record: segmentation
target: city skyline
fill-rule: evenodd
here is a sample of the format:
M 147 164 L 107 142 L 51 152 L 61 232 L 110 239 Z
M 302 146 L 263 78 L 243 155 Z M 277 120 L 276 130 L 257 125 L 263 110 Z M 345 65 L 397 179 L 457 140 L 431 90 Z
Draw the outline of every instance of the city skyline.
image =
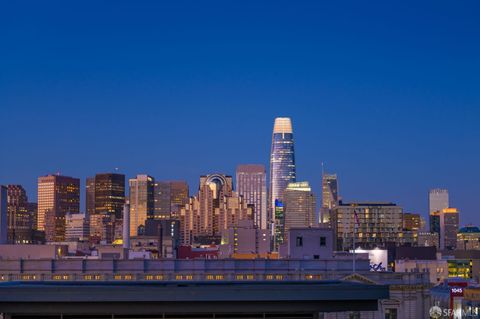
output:
M 446 188 L 450 191 L 451 205 L 461 211 L 461 224 L 480 224 L 476 199 L 480 174 L 476 164 L 480 161 L 478 118 L 480 100 L 478 84 L 480 44 L 471 40 L 479 32 L 478 3 L 461 6 L 438 3 L 397 4 L 392 8 L 380 2 L 367 6 L 356 3 L 341 9 L 329 4 L 308 2 L 302 5 L 285 4 L 274 10 L 266 4 L 252 4 L 240 8 L 233 4 L 201 5 L 191 3 L 188 11 L 180 4 L 165 7 L 160 4 L 139 5 L 123 3 L 114 8 L 100 3 L 90 11 L 65 2 L 54 8 L 33 3 L 28 7 L 9 2 L 0 13 L 2 25 L 9 31 L 2 34 L 3 44 L 10 50 L 2 50 L 0 86 L 0 118 L 5 119 L 0 127 L 0 183 L 24 185 L 30 200 L 36 201 L 36 177 L 60 171 L 64 175 L 80 178 L 83 192 L 86 177 L 101 172 L 114 172 L 116 168 L 130 178 L 140 174 L 149 174 L 159 180 L 185 179 L 193 190 L 198 189 L 198 175 L 219 172 L 234 175 L 237 164 L 256 163 L 269 167 L 271 124 L 275 117 L 288 116 L 294 120 L 297 180 L 308 180 L 317 196 L 321 193 L 321 162 L 325 163 L 325 171 L 338 174 L 342 197 L 350 201 L 393 201 L 409 212 L 428 214 L 427 192 L 433 188 Z M 8 12 L 23 12 L 20 20 Z

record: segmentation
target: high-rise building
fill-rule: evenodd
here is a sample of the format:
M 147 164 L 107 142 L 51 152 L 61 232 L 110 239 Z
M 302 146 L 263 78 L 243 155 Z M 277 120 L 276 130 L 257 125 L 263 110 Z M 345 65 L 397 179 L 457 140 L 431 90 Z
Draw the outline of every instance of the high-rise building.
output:
M 294 150 L 294 144 L 292 124 L 290 118 L 282 118 L 280 117 L 275 119 L 272 137 L 271 153 L 270 160 L 270 169 L 269 220 L 268 222 L 272 224 L 272 232 L 275 228 L 275 205 L 283 202 L 283 196 L 288 184 L 296 181 L 296 172 Z
M 337 250 L 350 250 L 353 246 L 353 239 L 355 235 L 355 244 L 356 248 L 360 247 L 364 249 L 380 247 L 384 247 L 388 243 L 399 243 L 402 235 L 403 219 L 403 212 L 402 208 L 393 203 L 375 203 L 371 202 L 363 203 L 343 203 L 340 201 L 338 206 L 333 210 L 332 219 L 332 227 L 337 238 Z
M 68 213 L 66 216 L 66 220 L 65 241 L 79 241 L 88 240 L 89 236 L 89 223 L 87 218 L 85 214 L 81 213 L 73 214 Z
M 429 229 L 431 233 L 435 233 L 440 234 L 440 211 L 434 211 L 429 213 Z
M 148 218 L 154 218 L 154 181 L 153 177 L 146 175 L 137 175 L 137 177 L 129 180 L 130 194 L 129 198 L 130 208 L 130 236 L 142 235 L 147 217 Z
M 173 215 L 178 215 L 180 208 L 188 203 L 189 197 L 189 187 L 187 181 L 170 181 L 170 197 L 171 211 Z
M 221 233 L 224 230 L 237 225 L 240 220 L 253 219 L 253 205 L 249 205 L 244 198 L 233 192 L 232 185 L 232 177 L 221 174 L 212 174 L 200 177 L 200 186 L 198 195 L 190 199 L 188 204 L 181 208 L 180 213 L 181 223 L 182 243 L 188 245 L 195 243 L 201 243 L 205 242 L 220 241 Z
M 95 203 L 95 214 L 105 213 L 109 213 L 115 216 L 116 219 L 122 219 L 123 207 L 125 203 L 125 175 L 116 173 L 104 173 L 95 175 L 95 189 L 94 193 Z
M 290 183 L 284 193 L 284 236 L 283 234 L 284 242 L 287 238 L 286 235 L 291 228 L 318 227 L 318 219 L 316 216 L 316 200 L 314 195 L 308 182 L 298 182 L 296 183 Z
M 8 225 L 8 235 L 7 242 L 15 244 L 28 244 L 32 243 L 33 233 L 33 215 L 29 208 L 28 198 L 25 189 L 20 185 L 7 185 L 7 191 L 8 211 L 7 215 Z
M 171 194 L 170 181 L 155 181 L 154 190 L 154 213 L 155 219 L 167 219 L 171 217 L 171 201 L 170 203 Z
M 184 181 L 156 181 L 154 188 L 154 206 L 155 214 L 154 212 L 155 219 L 168 219 L 178 214 L 180 208 L 188 203 L 189 197 L 189 189 L 188 184 Z
M 409 213 L 404 213 L 403 218 L 403 226 L 404 230 L 412 231 L 416 231 L 418 232 L 421 228 L 421 217 L 419 214 Z
M 459 211 L 455 208 L 444 208 L 440 213 L 440 249 L 455 249 L 457 242 L 457 236 L 459 228 Z
M 2 244 L 6 244 L 7 242 L 8 225 L 7 224 L 7 187 L 2 185 L 0 185 L 0 245 Z
M 430 190 L 429 195 L 429 213 L 435 212 L 439 212 L 446 208 L 449 208 L 449 194 L 447 189 L 442 189 L 436 188 L 438 189 L 434 189 Z
M 45 231 L 45 237 L 47 241 L 64 241 L 65 237 L 65 213 L 79 213 L 80 191 L 80 179 L 57 175 L 48 175 L 38 178 L 38 230 Z
M 87 177 L 86 182 L 86 194 L 85 198 L 86 202 L 86 218 L 90 218 L 88 217 L 95 214 L 95 177 Z
M 123 207 L 125 200 L 125 175 L 117 173 L 101 173 L 87 179 L 86 184 L 86 209 L 87 213 L 85 217 L 89 223 L 90 235 L 90 239 L 94 242 L 105 241 L 109 243 L 117 238 L 121 238 Z M 110 232 L 116 229 L 120 229 L 118 237 Z M 107 224 L 103 225 L 104 221 Z
M 238 165 L 236 172 L 236 189 L 239 195 L 244 197 L 247 203 L 253 205 L 254 209 L 254 225 L 258 228 L 263 229 L 267 229 L 267 200 L 266 175 L 265 166 L 256 164 L 246 164 L 244 165 Z
M 321 222 L 327 224 L 330 222 L 330 217 L 332 209 L 337 206 L 339 200 L 337 174 L 328 174 L 324 173 L 322 176 L 322 194 L 321 217 Z

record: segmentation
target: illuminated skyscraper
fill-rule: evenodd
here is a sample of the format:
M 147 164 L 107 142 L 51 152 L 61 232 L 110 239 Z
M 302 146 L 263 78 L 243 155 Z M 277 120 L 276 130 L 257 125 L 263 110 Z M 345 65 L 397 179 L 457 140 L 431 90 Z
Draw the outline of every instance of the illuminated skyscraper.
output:
M 65 237 L 65 213 L 79 213 L 80 191 L 80 179 L 57 175 L 49 175 L 38 178 L 38 230 L 45 231 L 45 237 L 47 241 L 64 241 Z
M 284 230 L 283 239 L 286 240 L 288 232 L 291 228 L 297 228 L 314 227 L 318 226 L 318 220 L 316 216 L 316 200 L 308 182 L 298 182 L 296 183 L 290 183 L 284 193 Z
M 288 184 L 296 181 L 296 172 L 294 152 L 294 143 L 292 125 L 290 118 L 275 118 L 272 140 L 270 163 L 270 178 L 269 221 L 272 225 L 273 230 L 275 226 L 275 203 L 282 203 L 285 189 L 287 188 Z
M 29 205 L 27 195 L 25 189 L 20 185 L 7 185 L 8 211 L 7 217 L 8 223 L 8 242 L 18 244 L 27 244 L 32 243 L 33 219 L 33 213 L 29 209 Z
M 168 219 L 173 215 L 177 215 L 181 207 L 187 204 L 189 200 L 189 189 L 188 184 L 184 181 L 156 181 L 154 187 L 154 193 L 155 219 Z
M 247 203 L 254 205 L 254 222 L 255 226 L 261 229 L 267 229 L 267 201 L 266 178 L 265 165 L 247 164 L 249 165 L 238 165 L 236 173 L 236 189 L 239 195 L 243 196 Z
M 130 236 L 135 236 L 140 235 L 145 226 L 146 218 L 154 218 L 154 180 L 151 176 L 145 175 L 137 175 L 137 178 L 129 180 L 130 192 Z
M 86 179 L 86 209 L 87 213 L 85 217 L 90 223 L 90 239 L 94 242 L 98 242 L 105 239 L 108 243 L 115 239 L 114 231 L 116 227 L 122 229 L 123 206 L 125 202 L 125 175 L 116 173 L 102 173 Z
M 322 194 L 321 217 L 321 223 L 330 223 L 330 217 L 332 209 L 337 206 L 339 200 L 338 193 L 338 183 L 336 174 L 325 174 L 325 172 L 322 176 Z
M 442 189 L 436 188 L 438 189 L 434 189 L 430 190 L 429 195 L 429 213 L 436 212 L 440 212 L 444 209 L 449 207 L 449 194 L 447 189 Z
M 455 208 L 444 208 L 440 213 L 440 249 L 456 249 L 457 240 L 457 236 L 459 228 L 459 211 Z

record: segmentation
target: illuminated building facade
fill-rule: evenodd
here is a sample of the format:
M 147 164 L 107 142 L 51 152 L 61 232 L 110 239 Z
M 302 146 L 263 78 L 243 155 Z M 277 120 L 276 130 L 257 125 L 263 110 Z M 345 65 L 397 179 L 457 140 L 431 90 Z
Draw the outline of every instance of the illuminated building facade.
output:
M 269 221 L 272 225 L 272 230 L 275 229 L 275 204 L 284 201 L 283 194 L 288 185 L 288 184 L 296 181 L 296 171 L 294 151 L 294 144 L 292 124 L 290 118 L 276 118 L 274 124 L 272 139 L 270 162 L 270 173 L 269 206 Z
M 456 250 L 480 250 L 480 230 L 477 226 L 469 225 L 462 228 L 458 231 L 457 238 L 457 243 Z
M 168 219 L 177 215 L 181 207 L 187 204 L 189 199 L 189 188 L 187 182 L 183 181 L 156 181 L 154 187 L 154 219 Z
M 244 198 L 233 192 L 232 185 L 232 177 L 221 174 L 213 174 L 200 177 L 200 186 L 198 195 L 190 199 L 188 204 L 181 208 L 180 213 L 181 222 L 182 244 L 187 245 L 204 241 L 220 241 L 222 230 L 237 226 L 239 221 L 247 219 L 253 219 L 253 205 L 249 205 Z
M 459 227 L 459 211 L 455 208 L 445 208 L 440 213 L 440 249 L 448 249 L 452 250 L 456 249 L 457 239 L 457 235 Z
M 8 210 L 7 216 L 8 224 L 8 243 L 17 244 L 28 244 L 32 243 L 33 229 L 33 215 L 29 208 L 28 198 L 25 189 L 20 185 L 8 185 L 7 188 Z
M 129 180 L 130 194 L 130 236 L 134 236 L 141 235 L 145 226 L 146 218 L 154 218 L 154 181 L 153 177 L 146 175 L 137 175 L 137 177 Z
M 316 216 L 316 199 L 308 182 L 298 182 L 296 183 L 290 183 L 284 193 L 284 240 L 286 236 L 291 228 L 318 227 L 318 220 Z
M 332 209 L 337 206 L 339 200 L 338 189 L 338 182 L 336 174 L 322 174 L 322 194 L 321 217 L 321 222 L 326 224 L 330 223 L 330 217 Z
M 49 175 L 38 178 L 38 213 L 37 217 L 38 223 L 38 230 L 45 231 L 45 237 L 47 241 L 65 241 L 65 213 L 79 213 L 80 191 L 80 179 L 57 175 Z
M 376 203 L 372 202 L 362 203 L 341 203 L 333 210 L 332 219 L 332 226 L 336 235 L 337 245 L 336 250 L 348 250 L 352 249 L 353 243 L 353 236 L 355 236 L 356 248 L 360 247 L 366 249 L 382 247 L 387 243 L 397 243 L 401 241 L 403 222 L 403 212 L 402 208 L 393 203 Z M 359 219 L 357 224 L 354 211 Z
M 86 209 L 87 213 L 85 217 L 90 225 L 90 240 L 97 243 L 103 240 L 109 243 L 116 238 L 121 238 L 121 236 L 111 235 L 110 231 L 111 227 L 122 228 L 122 220 L 123 206 L 125 202 L 125 175 L 116 173 L 102 173 L 86 179 Z M 108 223 L 102 226 L 101 222 Z
M 267 200 L 266 177 L 265 165 L 251 164 L 246 164 L 244 165 L 238 165 L 236 172 L 236 190 L 240 196 L 243 196 L 247 203 L 253 205 L 254 209 L 254 222 L 255 226 L 261 229 L 267 229 Z

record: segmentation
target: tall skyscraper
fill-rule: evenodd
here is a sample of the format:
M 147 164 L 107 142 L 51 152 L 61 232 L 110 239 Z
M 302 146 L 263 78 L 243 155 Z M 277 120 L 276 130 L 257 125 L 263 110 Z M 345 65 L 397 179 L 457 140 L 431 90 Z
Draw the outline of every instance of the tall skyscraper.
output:
M 8 225 L 8 237 L 7 241 L 10 243 L 19 244 L 27 244 L 32 243 L 33 233 L 33 214 L 29 207 L 28 198 L 25 189 L 20 185 L 7 185 L 7 191 L 8 211 L 7 215 Z
M 109 213 L 115 216 L 116 219 L 122 219 L 123 207 L 125 203 L 125 175 L 116 173 L 95 174 L 95 189 L 94 193 L 95 203 L 95 214 L 105 213 Z
M 184 181 L 155 181 L 154 192 L 155 219 L 166 219 L 170 218 L 178 213 L 180 208 L 188 203 L 189 199 L 189 189 L 188 184 Z
M 189 199 L 189 187 L 187 182 L 179 180 L 180 181 L 170 181 L 170 196 L 171 212 L 176 216 L 179 212 L 181 207 L 187 204 Z
M 48 175 L 38 178 L 38 229 L 45 232 L 45 237 L 47 241 L 65 241 L 65 213 L 79 213 L 80 203 L 80 179 L 57 175 Z
M 318 220 L 316 216 L 316 200 L 314 195 L 308 182 L 298 182 L 296 183 L 290 183 L 284 193 L 284 226 L 283 243 L 287 240 L 288 231 L 292 228 L 314 227 L 318 226 Z
M 436 188 L 438 189 L 434 189 L 430 190 L 429 195 L 429 213 L 435 212 L 439 212 L 446 208 L 449 208 L 449 197 L 448 190 L 446 189 L 442 189 Z
M 321 222 L 328 224 L 330 221 L 330 217 L 332 209 L 337 206 L 339 200 L 338 191 L 338 183 L 336 174 L 330 174 L 322 173 L 322 194 L 321 217 Z
M 0 244 L 6 244 L 7 242 L 7 235 L 8 231 L 7 220 L 7 187 L 2 185 L 0 185 Z
M 115 228 L 122 229 L 123 207 L 125 200 L 125 175 L 116 173 L 102 173 L 86 179 L 86 209 L 87 213 L 85 217 L 89 222 L 90 238 L 93 242 L 97 242 L 104 240 L 108 243 L 114 240 L 121 235 L 115 237 Z
M 240 220 L 253 220 L 253 205 L 249 205 L 243 197 L 239 196 L 237 192 L 233 192 L 232 183 L 232 177 L 221 174 L 212 174 L 200 177 L 200 186 L 198 195 L 189 199 L 189 203 L 180 209 L 182 243 L 188 245 L 195 243 L 209 243 L 217 241 L 219 243 L 222 231 L 229 228 L 237 226 Z
M 144 229 L 146 220 L 148 218 L 154 218 L 154 181 L 153 177 L 146 175 L 137 175 L 137 177 L 129 180 L 130 194 L 129 198 L 130 206 L 130 236 L 136 236 L 142 233 L 142 229 Z
M 263 229 L 267 229 L 267 201 L 266 178 L 265 166 L 256 164 L 249 164 L 245 165 L 238 165 L 236 173 L 236 189 L 239 195 L 244 197 L 247 203 L 254 205 L 254 223 L 257 228 Z
M 276 205 L 283 203 L 284 192 L 290 182 L 291 183 L 296 182 L 296 172 L 294 152 L 294 144 L 292 124 L 290 118 L 276 118 L 274 124 L 272 139 L 270 162 L 270 181 L 269 218 L 268 222 L 272 224 L 272 230 L 275 230 L 275 217 Z
M 455 208 L 444 208 L 440 213 L 440 249 L 455 249 L 457 242 L 457 236 L 459 228 L 459 211 Z

